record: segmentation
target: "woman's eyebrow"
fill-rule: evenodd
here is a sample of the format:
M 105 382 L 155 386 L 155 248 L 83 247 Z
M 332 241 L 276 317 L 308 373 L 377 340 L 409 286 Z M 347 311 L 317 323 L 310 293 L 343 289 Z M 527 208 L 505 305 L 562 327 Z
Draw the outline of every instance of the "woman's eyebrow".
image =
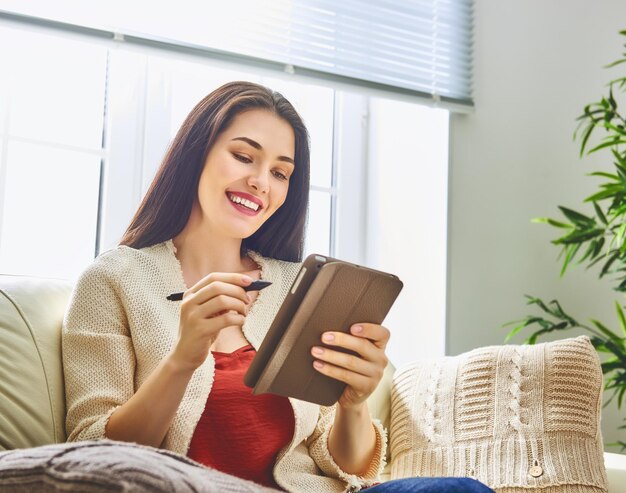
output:
M 247 143 L 253 147 L 259 150 L 262 150 L 263 148 L 259 143 L 247 137 L 236 137 L 231 140 L 236 141 L 242 141 Z M 285 156 L 280 156 L 279 155 L 278 160 L 283 161 L 285 161 L 295 165 L 295 163 L 293 159 L 289 157 Z

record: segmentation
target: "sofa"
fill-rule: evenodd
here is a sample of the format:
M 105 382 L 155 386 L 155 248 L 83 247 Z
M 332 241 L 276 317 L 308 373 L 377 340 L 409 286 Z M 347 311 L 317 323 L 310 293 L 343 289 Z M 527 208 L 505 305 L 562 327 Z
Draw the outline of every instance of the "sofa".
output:
M 62 443 L 66 438 L 64 426 L 65 414 L 64 388 L 61 357 L 61 328 L 63 315 L 72 287 L 69 281 L 24 276 L 0 275 L 0 451 L 25 450 Z M 406 430 L 412 426 L 410 416 L 406 426 L 398 419 L 395 424 L 391 423 L 393 386 L 420 385 L 409 378 L 393 379 L 408 373 L 396 372 L 390 364 L 381 385 L 368 401 L 372 414 L 380 420 L 390 432 L 392 446 L 388 448 L 388 463 L 383 480 L 392 478 L 394 459 L 394 436 L 396 451 L 400 442 L 405 445 L 418 443 L 411 438 L 406 438 Z M 605 452 L 603 456 L 609 493 L 626 493 L 626 455 Z M 607 491 L 597 485 L 588 489 L 559 490 L 558 487 L 542 488 L 540 482 L 522 484 L 519 490 L 509 487 L 500 491 L 532 491 L 527 485 L 537 484 L 537 492 L 584 491 Z M 434 400 L 425 386 L 412 400 L 425 399 L 420 407 Z M 2 486 L 3 471 L 0 467 L 0 491 L 5 491 Z M 467 475 L 472 476 L 473 470 L 469 468 Z M 0 466 L 3 452 L 0 452 Z

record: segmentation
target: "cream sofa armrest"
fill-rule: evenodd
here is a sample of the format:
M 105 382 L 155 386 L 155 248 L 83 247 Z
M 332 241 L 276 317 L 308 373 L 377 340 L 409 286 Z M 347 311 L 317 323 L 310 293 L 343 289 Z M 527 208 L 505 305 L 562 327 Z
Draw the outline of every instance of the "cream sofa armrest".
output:
M 607 472 L 609 487 L 609 493 L 622 493 L 626 484 L 626 455 L 606 452 L 604 454 L 605 465 Z
M 65 403 L 61 356 L 61 329 L 64 312 L 72 287 L 71 282 L 54 279 L 0 274 L 0 450 L 9 450 L 65 441 Z

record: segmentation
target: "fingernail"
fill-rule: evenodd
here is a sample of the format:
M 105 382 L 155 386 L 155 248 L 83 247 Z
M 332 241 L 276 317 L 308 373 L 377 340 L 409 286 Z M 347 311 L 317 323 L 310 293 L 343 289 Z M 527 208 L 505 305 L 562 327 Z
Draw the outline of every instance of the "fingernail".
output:
M 313 364 L 315 368 L 320 369 L 322 369 L 324 365 L 323 364 L 322 362 L 316 360 Z
M 352 331 L 357 334 L 362 332 L 363 331 L 363 327 L 360 325 L 356 325 L 352 327 Z
M 253 281 L 252 278 L 246 275 L 243 275 L 242 277 L 242 281 L 245 283 L 249 284 Z
M 313 347 L 312 349 L 312 353 L 316 355 L 322 355 L 324 351 L 322 348 L 318 347 Z
M 325 333 L 322 338 L 323 338 L 324 341 L 334 341 L 335 337 L 334 334 L 330 333 Z
M 252 301 L 252 297 L 248 294 L 246 294 L 247 299 L 248 301 L 246 302 L 250 303 Z

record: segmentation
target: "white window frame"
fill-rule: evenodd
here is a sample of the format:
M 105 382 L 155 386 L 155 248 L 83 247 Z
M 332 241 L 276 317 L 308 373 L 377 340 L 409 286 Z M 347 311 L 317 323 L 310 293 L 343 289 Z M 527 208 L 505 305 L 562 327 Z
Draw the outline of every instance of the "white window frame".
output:
M 162 104 L 160 88 L 147 83 L 148 69 L 146 59 L 151 55 L 170 57 L 180 60 L 237 70 L 250 70 L 249 66 L 208 58 L 204 55 L 186 52 L 176 53 L 156 47 L 129 45 L 122 40 L 95 39 L 92 35 L 73 31 L 63 32 L 49 26 L 26 26 L 32 30 L 49 32 L 72 39 L 87 40 L 102 44 L 109 49 L 108 74 L 108 100 L 104 147 L 101 153 L 103 163 L 101 176 L 99 231 L 95 253 L 114 247 L 119 241 L 140 201 L 161 159 L 161 150 L 145 146 L 146 134 L 153 141 L 170 140 L 169 128 L 164 127 L 165 122 L 154 121 L 146 118 L 148 108 L 155 108 Z M 367 247 L 370 232 L 368 223 L 373 205 L 368 196 L 371 190 L 372 169 L 369 157 L 370 141 L 370 96 L 390 95 L 373 90 L 354 92 L 354 88 L 342 84 L 328 83 L 335 90 L 332 183 L 330 187 L 312 186 L 310 189 L 329 193 L 331 198 L 330 255 L 364 265 L 371 265 L 372 256 Z M 441 346 L 436 342 L 428 347 L 412 348 L 412 357 L 444 353 L 445 315 L 442 323 L 434 329 L 440 334 Z M 255 73 L 305 84 L 324 84 L 299 75 L 280 73 L 259 67 Z M 4 132 L 0 134 L 0 198 L 5 184 L 8 133 Z M 420 104 L 424 101 L 400 95 L 396 99 Z M 392 360 L 402 362 L 403 358 L 394 358 L 391 353 Z M 2 216 L 2 203 L 0 199 L 0 221 Z M 9 22 L 0 18 L 0 25 Z M 8 112 L 3 118 L 10 119 Z M 407 329 L 399 326 L 397 330 Z

